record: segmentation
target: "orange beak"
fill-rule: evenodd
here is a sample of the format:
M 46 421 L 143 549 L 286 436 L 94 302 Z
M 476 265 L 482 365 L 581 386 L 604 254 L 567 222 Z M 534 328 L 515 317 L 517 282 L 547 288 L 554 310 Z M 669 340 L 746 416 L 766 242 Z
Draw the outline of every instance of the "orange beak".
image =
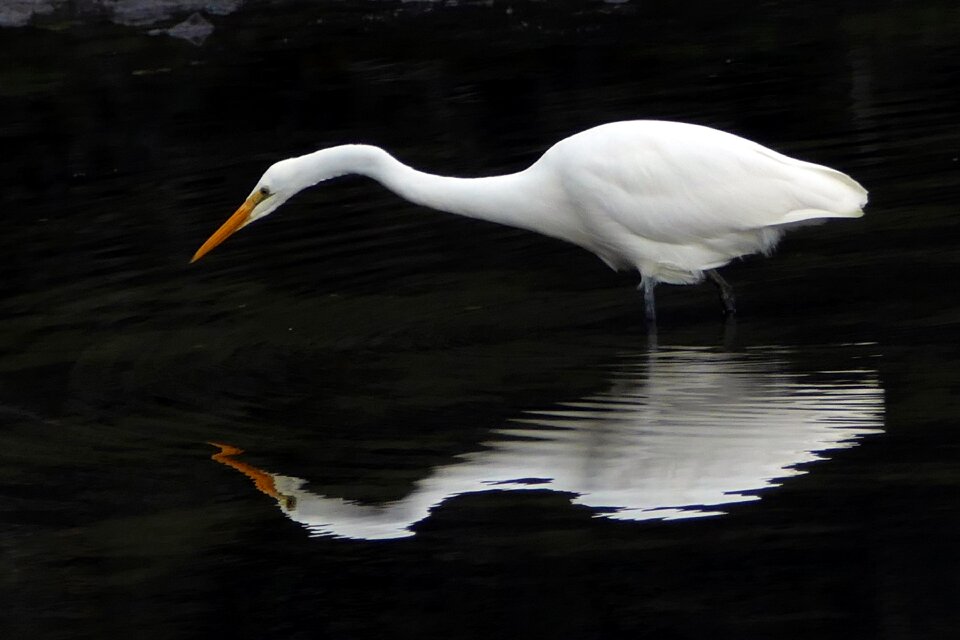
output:
M 192 263 L 197 261 L 247 223 L 254 208 L 263 200 L 263 197 L 258 191 L 248 198 L 226 222 L 199 248 L 190 261 Z

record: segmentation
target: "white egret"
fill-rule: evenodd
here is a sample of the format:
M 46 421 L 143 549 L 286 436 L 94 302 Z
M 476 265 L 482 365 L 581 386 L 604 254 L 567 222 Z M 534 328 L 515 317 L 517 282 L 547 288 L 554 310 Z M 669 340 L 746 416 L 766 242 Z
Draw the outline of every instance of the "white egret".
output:
M 298 192 L 327 179 L 348 174 L 366 175 L 412 203 L 448 212 L 539 232 L 580 246 L 596 254 L 614 270 L 639 270 L 648 320 L 655 321 L 654 288 L 657 283 L 690 284 L 709 278 L 719 289 L 726 314 L 735 313 L 732 287 L 715 271 L 735 258 L 759 252 L 769 255 L 786 229 L 828 218 L 860 218 L 868 194 L 859 183 L 839 171 L 786 156 L 735 135 L 700 125 L 651 120 L 609 123 L 575 134 L 553 145 L 531 167 L 517 173 L 483 178 L 459 178 L 431 175 L 406 166 L 378 147 L 365 145 L 336 146 L 275 163 L 264 174 L 240 208 L 201 246 L 191 261 L 198 260 L 235 231 L 271 213 Z

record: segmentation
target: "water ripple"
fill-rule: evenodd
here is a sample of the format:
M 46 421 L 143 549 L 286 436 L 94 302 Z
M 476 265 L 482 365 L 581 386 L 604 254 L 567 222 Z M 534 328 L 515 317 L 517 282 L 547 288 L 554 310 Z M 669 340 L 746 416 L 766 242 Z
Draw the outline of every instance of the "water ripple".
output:
M 225 444 L 213 458 L 246 474 L 260 491 L 275 498 L 284 515 L 305 526 L 312 534 L 371 540 L 413 536 L 416 523 L 428 518 L 433 509 L 455 496 L 484 491 L 550 490 L 572 495 L 572 503 L 594 508 L 598 516 L 622 520 L 679 519 L 722 514 L 725 505 L 759 499 L 759 492 L 779 485 L 786 478 L 805 473 L 807 463 L 825 459 L 829 452 L 853 446 L 862 437 L 883 429 L 884 395 L 876 371 L 861 366 L 800 374 L 789 370 L 789 353 L 779 348 L 751 349 L 743 353 L 672 347 L 625 357 L 612 368 L 607 391 L 548 408 L 527 411 L 493 432 L 480 451 L 458 455 L 452 463 L 436 466 L 403 499 L 374 505 L 309 490 L 307 480 L 259 469 L 236 458 L 241 452 Z

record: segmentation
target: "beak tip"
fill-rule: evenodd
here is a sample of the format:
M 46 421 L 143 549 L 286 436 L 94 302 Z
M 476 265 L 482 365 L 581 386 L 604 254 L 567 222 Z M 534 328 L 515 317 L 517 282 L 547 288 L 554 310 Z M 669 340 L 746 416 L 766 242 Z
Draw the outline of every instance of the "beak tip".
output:
M 190 261 L 190 264 L 194 263 L 205 255 L 236 231 L 244 226 L 249 220 L 251 212 L 258 202 L 249 197 L 244 203 L 212 236 L 199 248 Z

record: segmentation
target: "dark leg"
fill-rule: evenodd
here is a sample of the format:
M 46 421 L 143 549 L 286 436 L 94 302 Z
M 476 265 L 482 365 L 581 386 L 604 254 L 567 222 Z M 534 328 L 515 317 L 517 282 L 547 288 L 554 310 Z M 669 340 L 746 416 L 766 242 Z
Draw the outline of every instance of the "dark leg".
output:
M 645 315 L 648 325 L 655 326 L 656 322 L 656 316 L 654 292 L 656 281 L 650 278 L 643 277 L 641 284 L 644 295 L 644 301 Z
M 707 276 L 718 288 L 725 315 L 732 316 L 736 314 L 735 299 L 732 286 L 713 268 L 704 272 Z
M 724 320 L 723 329 L 723 342 L 724 350 L 728 352 L 732 352 L 737 350 L 737 342 L 736 337 L 737 333 L 736 328 L 736 317 L 733 315 L 727 315 Z

